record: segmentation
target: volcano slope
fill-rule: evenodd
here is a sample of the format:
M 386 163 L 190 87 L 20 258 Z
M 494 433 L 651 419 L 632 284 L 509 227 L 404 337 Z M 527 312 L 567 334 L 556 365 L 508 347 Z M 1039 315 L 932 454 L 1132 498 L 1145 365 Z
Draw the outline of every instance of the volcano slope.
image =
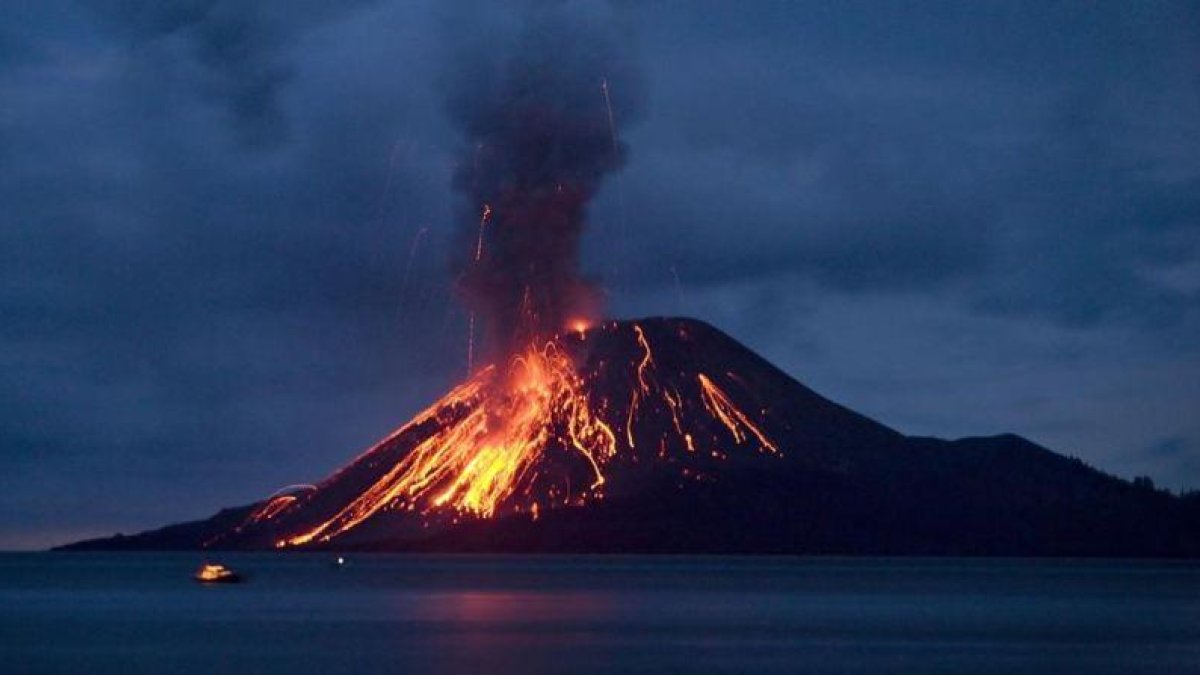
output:
M 314 489 L 278 495 L 247 506 L 224 510 L 211 518 L 134 535 L 78 542 L 66 549 L 317 549 L 458 552 L 745 553 L 788 554 L 1194 556 L 1200 553 L 1200 518 L 1193 502 L 1101 473 L 1014 435 L 946 440 L 906 436 L 820 396 L 723 333 L 699 320 L 658 318 L 605 324 L 548 339 L 502 365 L 483 369 Z

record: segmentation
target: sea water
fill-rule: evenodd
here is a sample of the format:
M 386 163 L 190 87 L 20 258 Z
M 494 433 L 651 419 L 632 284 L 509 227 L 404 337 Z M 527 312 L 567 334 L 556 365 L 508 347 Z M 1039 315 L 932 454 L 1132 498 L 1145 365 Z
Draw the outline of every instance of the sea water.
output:
M 332 554 L 0 553 L 0 671 L 16 673 L 505 673 L 706 672 L 749 673 L 1200 673 L 1200 565 L 1193 562 L 745 557 L 596 557 L 349 555 L 340 567 Z M 241 585 L 204 586 L 191 580 L 196 567 L 209 560 L 225 564 L 248 577 Z

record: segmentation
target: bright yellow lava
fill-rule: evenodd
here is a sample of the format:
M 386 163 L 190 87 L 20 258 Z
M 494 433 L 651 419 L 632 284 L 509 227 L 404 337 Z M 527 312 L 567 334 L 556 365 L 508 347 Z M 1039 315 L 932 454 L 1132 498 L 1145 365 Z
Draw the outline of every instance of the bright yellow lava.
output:
M 482 370 L 389 438 L 394 438 L 413 426 L 455 410 L 468 410 L 460 419 L 446 424 L 411 450 L 398 464 L 333 517 L 313 529 L 280 542 L 287 546 L 327 540 L 358 525 L 385 508 L 427 509 L 442 506 L 480 517 L 491 517 L 502 502 L 530 485 L 537 473 L 531 471 L 547 448 L 557 444 L 571 449 L 587 461 L 594 475 L 592 491 L 604 483 L 601 466 L 616 453 L 616 439 L 610 427 L 592 412 L 581 380 L 569 356 L 553 341 L 540 348 L 530 348 L 511 360 L 503 373 L 491 367 Z

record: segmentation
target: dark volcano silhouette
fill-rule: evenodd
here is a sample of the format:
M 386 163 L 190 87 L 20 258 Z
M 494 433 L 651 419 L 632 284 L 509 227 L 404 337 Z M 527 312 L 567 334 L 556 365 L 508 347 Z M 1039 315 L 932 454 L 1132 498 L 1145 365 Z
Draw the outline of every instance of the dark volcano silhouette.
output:
M 222 511 L 208 519 L 138 534 L 75 543 L 65 549 L 253 549 L 288 548 L 458 552 L 751 553 L 792 554 L 1188 556 L 1200 554 L 1200 519 L 1194 506 L 1167 493 L 1120 480 L 1013 435 L 947 441 L 907 436 L 823 398 L 712 326 L 689 319 L 648 319 L 635 322 L 610 322 L 582 333 L 567 333 L 554 338 L 554 346 L 568 356 L 592 411 L 614 432 L 616 452 L 603 464 L 604 486 L 594 489 L 591 465 L 570 448 L 566 421 L 554 421 L 537 458 L 489 518 L 430 506 L 430 502 L 396 499 L 364 516 L 360 497 L 383 483 L 420 443 L 471 413 L 471 401 L 445 400 L 312 489 Z

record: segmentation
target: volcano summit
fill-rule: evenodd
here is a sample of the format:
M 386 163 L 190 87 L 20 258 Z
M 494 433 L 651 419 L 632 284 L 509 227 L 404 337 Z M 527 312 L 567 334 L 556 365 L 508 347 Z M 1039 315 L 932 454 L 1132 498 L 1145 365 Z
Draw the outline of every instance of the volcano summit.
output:
M 474 375 L 339 471 L 311 488 L 296 490 L 202 520 L 132 536 L 80 542 L 72 549 L 359 549 L 416 551 L 1095 555 L 1196 555 L 1200 550 L 1200 529 L 1194 506 L 1163 492 L 1125 482 L 1012 435 L 951 441 L 905 436 L 816 394 L 712 326 L 689 319 L 645 319 L 565 332 Z

